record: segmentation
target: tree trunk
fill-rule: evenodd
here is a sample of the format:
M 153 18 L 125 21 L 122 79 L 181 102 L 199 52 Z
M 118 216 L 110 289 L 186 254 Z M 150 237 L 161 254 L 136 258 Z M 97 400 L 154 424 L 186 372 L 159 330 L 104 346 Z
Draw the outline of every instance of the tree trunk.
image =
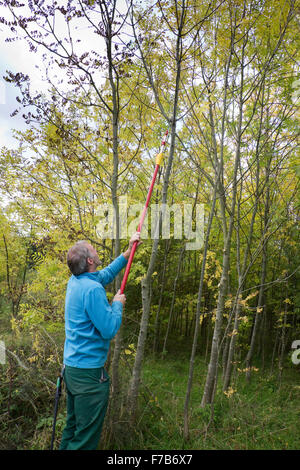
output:
M 188 381 L 185 400 L 184 409 L 184 438 L 186 441 L 189 437 L 189 417 L 188 413 L 189 409 L 190 396 L 192 388 L 193 377 L 194 371 L 194 364 L 199 332 L 199 328 L 201 309 L 201 301 L 205 271 L 208 247 L 209 240 L 215 208 L 216 202 L 218 181 L 219 179 L 219 173 L 216 178 L 214 189 L 212 205 L 209 218 L 205 240 L 204 247 L 203 256 L 199 286 L 198 292 L 196 312 L 195 319 L 195 325 L 193 341 L 191 354 L 190 361 Z
M 166 347 L 170 329 L 171 321 L 172 323 L 174 305 L 175 301 L 176 293 L 176 288 L 180 272 L 182 262 L 185 250 L 185 246 L 184 244 L 180 251 L 177 268 L 177 273 L 174 281 L 172 299 L 170 308 L 169 315 L 168 323 L 166 332 L 164 342 L 162 353 L 163 357 L 166 352 Z
M 221 280 L 220 279 L 215 325 L 213 334 L 210 359 L 207 376 L 201 403 L 202 408 L 213 400 L 216 381 L 219 355 L 220 351 L 219 347 L 220 343 L 222 327 L 225 298 L 227 290 L 228 280 L 228 274 L 230 263 L 230 251 L 235 211 L 237 187 L 237 173 L 240 162 L 241 129 L 242 121 L 242 101 L 240 100 L 239 124 L 237 146 L 236 150 L 233 176 L 232 181 L 232 200 L 231 204 L 228 231 L 226 229 L 226 219 L 223 210 L 221 213 L 223 222 L 224 244 Z M 231 48 L 226 67 L 225 80 L 225 86 L 223 108 L 221 142 L 220 167 L 221 181 L 223 181 L 223 160 L 225 127 L 225 118 L 227 111 L 227 97 L 229 72 L 233 51 L 234 32 L 231 38 Z M 224 187 L 222 193 L 224 197 Z M 243 88 L 241 85 L 241 94 Z
M 161 288 L 158 306 L 158 308 L 155 319 L 154 332 L 153 352 L 156 353 L 158 352 L 159 330 L 159 319 L 162 302 L 162 299 L 165 286 L 165 278 L 167 262 L 167 259 L 169 251 L 170 244 L 170 240 L 168 238 L 165 243 L 165 250 L 163 267 L 161 283 Z
M 264 285 L 266 277 L 267 263 L 267 240 L 263 242 L 262 261 L 261 270 L 260 285 L 258 301 L 257 306 L 257 310 L 255 316 L 254 324 L 251 337 L 250 346 L 246 358 L 245 362 L 246 368 L 246 378 L 249 383 L 251 376 L 251 365 L 254 353 L 255 345 L 261 318 L 262 316 L 264 292 Z M 269 221 L 269 188 L 267 188 L 266 195 L 265 209 L 264 220 L 264 229 L 263 236 L 265 236 L 267 229 Z M 269 167 L 267 170 L 267 178 L 269 174 Z
M 147 333 L 151 302 L 151 280 L 155 265 L 158 250 L 159 238 L 153 240 L 151 255 L 148 268 L 146 275 L 142 281 L 142 301 L 143 309 L 138 340 L 137 349 L 131 382 L 128 397 L 128 409 L 131 422 L 134 423 L 137 410 L 137 404 L 141 372 Z M 182 49 L 182 32 L 184 24 L 186 11 L 185 3 L 183 1 L 180 19 L 178 25 L 175 60 L 176 60 L 176 76 L 174 97 L 173 102 L 172 117 L 168 120 L 171 125 L 171 130 L 170 149 L 164 177 L 162 196 L 162 208 L 167 202 L 167 196 L 169 184 L 169 180 L 173 163 L 175 149 L 176 129 L 181 74 L 183 50 Z M 157 92 L 148 66 L 143 55 L 142 57 L 143 63 L 145 68 L 152 88 L 157 99 L 157 103 L 161 110 L 163 115 L 167 115 L 161 107 L 161 103 L 157 98 Z

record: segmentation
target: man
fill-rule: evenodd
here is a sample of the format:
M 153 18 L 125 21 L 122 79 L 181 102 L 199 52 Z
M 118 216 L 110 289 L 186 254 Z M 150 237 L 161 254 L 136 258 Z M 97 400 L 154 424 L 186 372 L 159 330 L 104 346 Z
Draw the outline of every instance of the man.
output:
M 92 450 L 97 448 L 108 403 L 109 389 L 109 378 L 104 366 L 107 357 L 110 341 L 116 334 L 121 324 L 123 307 L 126 301 L 125 295 L 118 291 L 109 305 L 104 287 L 111 282 L 127 263 L 131 249 L 136 240 L 140 246 L 140 233 L 136 232 L 130 240 L 128 249 L 104 269 L 97 271 L 100 261 L 98 254 L 91 244 L 85 241 L 77 242 L 69 251 L 67 255 L 67 262 L 72 275 L 68 282 L 65 304 L 65 317 L 64 376 L 67 392 L 67 419 L 60 446 L 60 450 Z

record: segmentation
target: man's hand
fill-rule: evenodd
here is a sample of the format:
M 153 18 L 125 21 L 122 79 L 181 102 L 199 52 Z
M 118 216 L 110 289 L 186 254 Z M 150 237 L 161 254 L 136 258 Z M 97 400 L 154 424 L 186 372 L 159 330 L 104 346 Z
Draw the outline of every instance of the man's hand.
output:
M 114 295 L 113 302 L 116 301 L 120 301 L 123 305 L 124 307 L 126 300 L 125 294 L 121 294 L 119 289 L 115 296 Z
M 137 246 L 138 246 L 143 242 L 140 239 L 140 232 L 136 232 L 131 238 L 129 242 L 129 248 L 127 248 L 131 251 L 133 245 L 137 240 Z
M 123 253 L 123 256 L 127 259 L 129 258 L 132 247 L 135 242 L 139 242 L 137 244 L 137 248 L 142 242 L 140 239 L 140 232 L 136 232 L 131 238 L 129 242 L 129 246 L 127 250 Z

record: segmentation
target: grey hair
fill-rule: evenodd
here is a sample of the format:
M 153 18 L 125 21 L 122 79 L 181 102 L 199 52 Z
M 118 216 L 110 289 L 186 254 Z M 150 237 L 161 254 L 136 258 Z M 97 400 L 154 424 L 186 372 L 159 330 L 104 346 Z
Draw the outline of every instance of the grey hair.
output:
M 67 256 L 67 263 L 69 268 L 73 275 L 77 275 L 76 276 L 88 271 L 88 267 L 87 258 L 94 258 L 88 246 L 90 242 L 83 240 L 79 241 L 69 249 Z

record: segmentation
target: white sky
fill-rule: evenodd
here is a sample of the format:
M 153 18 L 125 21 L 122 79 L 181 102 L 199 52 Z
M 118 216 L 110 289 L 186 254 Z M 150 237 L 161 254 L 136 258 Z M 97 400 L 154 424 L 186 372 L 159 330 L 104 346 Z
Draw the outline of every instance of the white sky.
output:
M 10 115 L 17 107 L 16 97 L 19 91 L 14 86 L 9 84 L 4 81 L 3 76 L 6 75 L 6 70 L 12 70 L 13 72 L 29 70 L 33 67 L 33 62 L 35 58 L 33 54 L 30 55 L 24 51 L 25 47 L 23 42 L 19 41 L 16 43 L 4 43 L 6 36 L 2 28 L 0 31 L 0 145 L 9 147 L 14 144 L 15 146 L 14 140 L 12 137 L 12 128 L 20 129 L 24 129 L 25 127 L 22 117 L 10 117 Z
M 0 25 L 0 147 L 5 146 L 10 147 L 17 147 L 17 142 L 13 137 L 13 129 L 22 130 L 27 128 L 21 113 L 14 117 L 9 116 L 19 105 L 16 100 L 16 96 L 20 96 L 20 92 L 15 86 L 4 81 L 3 76 L 6 75 L 6 69 L 15 72 L 21 72 L 29 75 L 32 89 L 46 92 L 49 85 L 42 79 L 41 74 L 35 66 L 43 67 L 42 53 L 46 51 L 41 49 L 36 53 L 31 53 L 25 40 L 19 40 L 12 42 L 4 42 L 8 35 L 5 25 Z M 78 20 L 79 28 L 75 35 L 83 41 L 76 45 L 78 55 L 91 49 L 99 51 L 104 47 L 103 41 L 97 35 L 93 34 L 87 24 L 84 27 L 82 18 Z M 57 13 L 56 26 L 59 32 L 63 31 L 65 27 L 65 23 L 60 12 Z M 127 10 L 126 4 L 126 0 L 119 0 L 118 10 L 123 12 Z M 1 16 L 7 17 L 7 9 L 4 7 L 0 7 L 0 12 Z M 62 0 L 59 4 L 66 4 Z M 9 31 L 9 36 L 13 35 Z

